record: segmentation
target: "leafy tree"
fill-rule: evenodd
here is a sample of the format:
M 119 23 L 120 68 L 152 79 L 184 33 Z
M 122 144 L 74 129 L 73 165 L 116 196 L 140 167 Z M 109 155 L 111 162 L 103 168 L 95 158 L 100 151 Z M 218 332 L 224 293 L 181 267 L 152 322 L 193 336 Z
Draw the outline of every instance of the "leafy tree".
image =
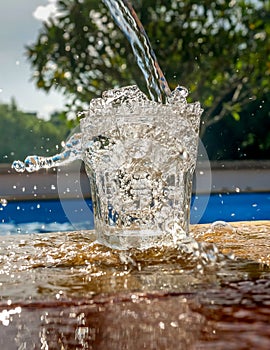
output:
M 27 155 L 32 154 L 47 155 L 58 152 L 56 146 L 59 145 L 59 149 L 61 149 L 60 142 L 66 139 L 69 130 L 64 119 L 62 122 L 58 115 L 58 117 L 53 116 L 57 121 L 57 125 L 53 121 L 46 121 L 38 119 L 36 115 L 32 113 L 26 113 L 19 110 L 14 99 L 12 99 L 11 104 L 0 104 L 0 128 L 1 132 L 0 145 L 0 163 L 9 163 L 16 159 L 24 159 Z
M 142 1 L 136 0 L 134 5 L 148 35 L 172 90 L 179 83 L 188 87 L 193 100 L 200 100 L 205 111 L 200 129 L 205 140 L 211 141 L 209 134 L 215 131 L 218 135 L 225 128 L 235 128 L 232 133 L 225 131 L 231 136 L 237 128 L 241 130 L 235 139 L 229 137 L 230 141 L 241 143 L 242 154 L 249 143 L 255 145 L 248 131 L 243 138 L 242 129 L 245 125 L 245 119 L 255 113 L 253 109 L 269 101 L 270 87 L 270 0 L 242 0 L 238 1 L 212 0 L 199 1 L 157 0 Z M 143 77 L 139 71 L 127 40 L 113 22 L 106 7 L 99 0 L 58 0 L 59 14 L 44 25 L 35 43 L 27 48 L 27 53 L 34 71 L 34 79 L 37 86 L 47 91 L 53 88 L 61 90 L 70 97 L 69 110 L 75 111 L 86 108 L 91 98 L 112 87 L 134 83 L 145 89 Z M 258 132 L 264 131 L 264 143 L 260 147 L 269 150 L 269 132 L 257 125 Z M 267 123 L 269 112 L 264 107 L 260 112 L 260 117 Z M 233 153 L 222 151 L 220 157 L 229 157 Z M 217 147 L 212 154 L 213 159 L 218 152 Z
M 256 100 L 252 103 L 245 105 L 240 113 L 240 117 L 236 119 L 232 116 L 228 115 L 217 123 L 210 125 L 206 130 L 203 140 L 207 150 L 210 159 L 269 159 L 270 143 L 270 95 L 264 101 Z

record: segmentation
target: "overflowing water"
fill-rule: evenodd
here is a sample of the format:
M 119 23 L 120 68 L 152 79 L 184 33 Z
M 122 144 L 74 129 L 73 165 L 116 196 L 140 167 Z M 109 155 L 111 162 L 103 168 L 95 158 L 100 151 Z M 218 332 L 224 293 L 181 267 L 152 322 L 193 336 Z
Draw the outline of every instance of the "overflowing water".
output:
M 33 172 L 42 169 L 47 169 L 68 164 L 78 159 L 84 159 L 84 149 L 82 149 L 82 133 L 75 133 L 65 142 L 62 152 L 48 157 L 44 157 L 36 155 L 30 155 L 26 157 L 24 161 L 17 160 L 13 162 L 12 167 L 14 169 L 18 172 Z M 90 104 L 89 114 L 93 117 L 94 113 L 107 115 L 111 110 L 109 109 L 117 106 L 121 108 L 123 113 L 132 111 L 132 105 L 138 103 L 143 107 L 148 108 L 159 108 L 160 104 L 148 100 L 146 96 L 135 86 L 131 86 L 123 88 L 110 90 L 103 93 L 102 98 L 93 99 Z M 166 104 L 174 105 L 176 113 L 179 108 L 180 108 L 179 112 L 181 113 L 181 103 L 186 110 L 188 107 L 193 115 L 199 114 L 200 115 L 202 111 L 198 103 L 187 105 L 186 99 L 188 92 L 186 88 L 179 85 L 166 99 Z M 197 131 L 199 127 L 199 121 L 192 117 L 191 122 Z M 123 107 L 119 106 L 123 101 Z M 98 137 L 99 135 L 94 136 Z

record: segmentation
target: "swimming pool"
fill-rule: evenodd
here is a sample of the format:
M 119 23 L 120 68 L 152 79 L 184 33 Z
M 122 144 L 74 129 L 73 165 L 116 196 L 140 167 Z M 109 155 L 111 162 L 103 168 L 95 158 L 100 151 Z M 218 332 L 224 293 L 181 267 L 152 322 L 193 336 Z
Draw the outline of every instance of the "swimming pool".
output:
M 63 200 L 10 201 L 4 206 L 0 204 L 0 235 L 23 233 L 42 233 L 58 231 L 67 231 L 85 229 L 93 229 L 94 225 L 92 211 L 92 203 L 90 199 L 66 199 Z M 270 193 L 224 193 L 222 194 L 213 194 L 209 197 L 206 195 L 193 196 L 191 206 L 191 224 L 202 223 L 210 223 L 218 220 L 229 221 L 243 221 L 266 220 L 270 220 Z

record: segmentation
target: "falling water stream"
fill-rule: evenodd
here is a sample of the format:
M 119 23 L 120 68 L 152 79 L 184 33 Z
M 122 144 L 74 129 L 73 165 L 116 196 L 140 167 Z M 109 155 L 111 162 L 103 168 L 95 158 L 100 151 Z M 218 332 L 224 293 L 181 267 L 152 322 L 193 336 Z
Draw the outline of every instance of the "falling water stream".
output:
M 161 349 L 225 349 L 237 350 L 244 349 L 270 349 L 270 265 L 269 242 L 270 222 L 253 222 L 245 222 L 232 224 L 221 222 L 205 225 L 191 226 L 189 238 L 166 247 L 156 247 L 140 250 L 119 251 L 99 244 L 95 239 L 94 232 L 88 231 L 9 236 L 0 236 L 0 349 L 111 349 Z M 131 5 L 126 1 L 114 1 L 104 0 L 115 20 L 130 40 L 136 57 L 146 52 L 144 63 L 137 59 L 146 79 L 150 83 L 149 94 L 153 100 L 169 102 L 169 90 L 146 35 Z M 16 161 L 12 166 L 18 171 L 33 171 L 67 163 L 82 157 L 81 134 L 74 134 L 66 143 L 63 151 L 51 157 L 28 156 L 24 162 Z M 181 99 L 186 98 L 186 89 L 179 88 L 177 93 L 181 95 Z
M 137 61 L 137 63 L 143 74 L 147 87 L 151 99 L 159 102 L 166 101 L 166 97 L 170 95 L 171 93 L 170 89 L 163 73 L 159 65 L 155 54 L 152 48 L 148 37 L 139 19 L 130 2 L 125 0 L 113 1 L 115 0 L 103 0 L 103 2 L 109 9 L 114 20 L 130 42 L 134 55 Z

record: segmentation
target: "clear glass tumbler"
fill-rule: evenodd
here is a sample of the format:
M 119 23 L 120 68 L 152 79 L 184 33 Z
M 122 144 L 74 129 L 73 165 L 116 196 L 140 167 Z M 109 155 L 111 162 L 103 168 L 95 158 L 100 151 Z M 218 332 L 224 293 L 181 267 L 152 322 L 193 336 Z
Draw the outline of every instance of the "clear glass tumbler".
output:
M 90 182 L 94 213 L 95 228 L 97 239 L 102 243 L 113 248 L 122 249 L 134 248 L 143 249 L 152 246 L 170 245 L 188 235 L 192 178 L 196 162 L 200 116 L 202 112 L 199 103 L 188 104 L 182 96 L 167 104 L 160 104 L 148 101 L 143 98 L 124 98 L 118 93 L 117 97 L 109 99 L 111 95 L 95 100 L 90 107 L 89 115 L 81 121 L 82 141 L 86 169 Z

